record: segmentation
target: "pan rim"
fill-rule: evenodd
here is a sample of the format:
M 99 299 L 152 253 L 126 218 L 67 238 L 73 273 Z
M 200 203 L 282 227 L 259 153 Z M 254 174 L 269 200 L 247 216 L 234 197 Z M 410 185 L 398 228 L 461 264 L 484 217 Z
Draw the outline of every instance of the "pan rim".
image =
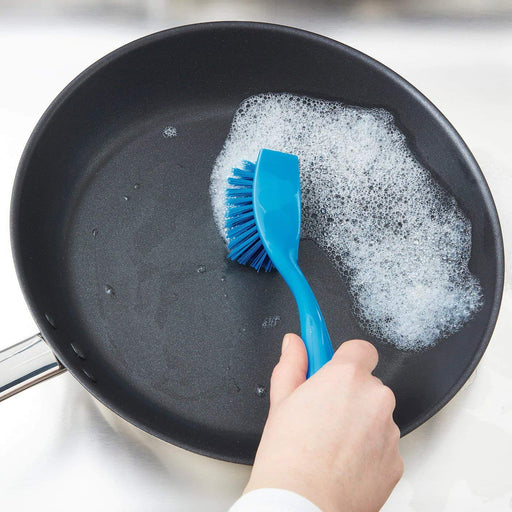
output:
M 74 92 L 92 76 L 114 61 L 149 44 L 168 38 L 201 31 L 219 31 L 228 29 L 274 31 L 338 48 L 397 83 L 417 102 L 421 104 L 444 128 L 471 172 L 482 195 L 490 220 L 493 238 L 496 245 L 496 288 L 484 334 L 479 345 L 466 369 L 436 405 L 426 411 L 403 429 L 401 435 L 406 435 L 424 423 L 442 409 L 459 391 L 478 365 L 491 339 L 500 309 L 504 283 L 504 250 L 500 224 L 496 207 L 488 185 L 478 164 L 468 147 L 450 122 L 430 100 L 404 78 L 377 60 L 339 41 L 305 30 L 278 24 L 247 21 L 216 21 L 179 26 L 153 33 L 128 43 L 109 53 L 89 66 L 68 84 L 49 105 L 35 126 L 24 148 L 16 173 L 11 197 L 10 218 L 10 234 L 12 253 L 17 276 L 26 302 L 45 340 L 58 358 L 76 379 L 101 403 L 137 427 L 168 442 L 193 452 L 228 461 L 248 464 L 252 463 L 252 458 L 237 457 L 209 451 L 163 434 L 142 423 L 103 395 L 72 363 L 70 359 L 52 342 L 50 329 L 46 327 L 42 314 L 36 307 L 35 301 L 21 264 L 21 251 L 19 235 L 19 213 L 21 209 L 21 193 L 33 152 L 57 111 Z

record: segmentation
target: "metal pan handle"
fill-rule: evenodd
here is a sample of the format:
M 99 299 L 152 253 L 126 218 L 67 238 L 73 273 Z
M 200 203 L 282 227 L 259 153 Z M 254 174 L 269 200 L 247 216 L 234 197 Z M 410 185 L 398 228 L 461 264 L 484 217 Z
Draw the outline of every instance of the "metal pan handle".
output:
M 59 362 L 40 334 L 36 335 L 6 349 L 0 352 L 0 401 L 5 399 L 31 386 L 65 371 L 65 367 Z

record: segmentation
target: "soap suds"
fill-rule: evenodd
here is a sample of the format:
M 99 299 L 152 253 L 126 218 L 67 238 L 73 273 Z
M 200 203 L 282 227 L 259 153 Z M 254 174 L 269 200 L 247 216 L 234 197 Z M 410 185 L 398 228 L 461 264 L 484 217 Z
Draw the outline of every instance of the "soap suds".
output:
M 214 216 L 220 232 L 225 239 L 224 217 L 226 208 L 225 189 L 232 169 L 244 159 L 256 161 L 259 149 L 265 148 L 297 154 L 300 162 L 302 205 L 302 237 L 314 240 L 326 253 L 347 284 L 352 297 L 355 314 L 367 332 L 404 350 L 418 350 L 434 345 L 438 340 L 459 330 L 482 306 L 482 287 L 467 267 L 471 252 L 471 225 L 452 197 L 435 182 L 428 171 L 420 165 L 407 146 L 404 134 L 396 127 L 392 115 L 386 110 L 355 107 L 335 102 L 281 93 L 256 95 L 247 99 L 238 107 L 223 149 L 218 156 L 212 173 L 210 190 Z

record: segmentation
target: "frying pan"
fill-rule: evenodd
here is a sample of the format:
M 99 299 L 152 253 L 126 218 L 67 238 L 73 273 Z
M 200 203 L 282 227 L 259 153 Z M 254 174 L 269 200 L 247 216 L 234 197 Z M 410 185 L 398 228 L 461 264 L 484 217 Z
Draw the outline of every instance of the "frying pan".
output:
M 396 421 L 404 435 L 428 419 L 457 392 L 475 368 L 488 343 L 498 315 L 503 283 L 503 247 L 496 210 L 484 177 L 466 145 L 442 114 L 420 93 L 391 70 L 358 51 L 327 38 L 293 28 L 259 23 L 223 22 L 187 26 L 156 33 L 122 47 L 92 65 L 67 86 L 45 112 L 27 144 L 19 166 L 12 198 L 11 237 L 18 278 L 41 334 L 4 351 L 0 358 L 1 388 L 4 397 L 66 369 L 96 398 L 127 420 L 162 439 L 201 454 L 242 463 L 252 463 L 267 413 L 269 376 L 279 356 L 282 334 L 300 329 L 294 300 L 278 273 L 262 274 L 226 260 L 226 248 L 214 224 L 208 191 L 211 168 L 222 147 L 238 104 L 249 96 L 264 92 L 288 92 L 336 100 L 355 105 L 383 107 L 392 112 L 416 157 L 454 197 L 473 225 L 470 270 L 482 283 L 484 307 L 461 330 L 430 349 L 419 352 L 401 351 L 367 334 L 356 321 L 347 289 L 323 252 L 310 241 L 301 242 L 300 263 L 318 297 L 336 347 L 349 338 L 367 338 L 377 346 L 381 358 L 375 373 L 397 394 Z

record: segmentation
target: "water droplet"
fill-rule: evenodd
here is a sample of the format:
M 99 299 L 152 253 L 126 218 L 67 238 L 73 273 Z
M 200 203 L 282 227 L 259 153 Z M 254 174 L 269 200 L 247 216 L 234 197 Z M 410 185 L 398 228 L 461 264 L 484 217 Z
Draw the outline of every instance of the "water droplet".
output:
M 224 294 L 224 298 L 228 298 L 228 294 Z
M 128 201 L 130 199 L 129 196 L 125 195 L 123 196 L 123 200 Z
M 79 358 L 85 361 L 86 357 L 83 351 L 73 343 L 70 343 L 70 345 L 72 349 L 78 358 Z
M 175 127 L 171 126 L 168 126 L 164 129 L 163 133 L 163 137 L 168 138 L 172 138 L 177 136 L 177 131 Z
M 200 265 L 197 269 L 197 272 L 200 273 L 205 273 L 207 269 L 208 268 L 204 265 Z
M 115 291 L 113 287 L 107 284 L 104 288 L 105 290 L 105 292 L 108 296 L 115 297 Z
M 239 393 L 241 390 L 241 388 L 236 380 L 232 377 L 230 377 L 230 379 L 232 383 L 235 387 L 237 393 Z M 230 369 L 230 367 L 227 368 Z
M 54 319 L 49 313 L 45 313 L 44 315 L 47 321 L 50 325 L 51 327 L 55 329 L 57 328 L 56 323 Z
M 255 391 L 256 395 L 261 398 L 265 396 L 267 391 L 265 387 L 260 385 L 257 385 Z
M 270 316 L 265 318 L 262 324 L 263 329 L 264 328 L 273 328 L 278 326 L 281 320 L 280 316 L 276 315 L 272 316 Z
M 133 189 L 138 190 L 140 188 L 140 184 L 139 183 L 135 183 L 133 186 Z
M 225 282 L 226 280 L 227 279 L 223 276 L 222 278 L 221 276 L 221 282 Z
M 98 233 L 98 229 L 94 228 L 92 231 L 92 235 L 95 239 L 97 237 Z
M 90 373 L 91 372 L 85 369 L 82 369 L 82 371 L 92 382 L 96 383 L 97 381 L 95 377 Z
M 241 333 L 241 334 L 246 332 L 247 329 L 243 327 L 239 329 L 239 333 Z

